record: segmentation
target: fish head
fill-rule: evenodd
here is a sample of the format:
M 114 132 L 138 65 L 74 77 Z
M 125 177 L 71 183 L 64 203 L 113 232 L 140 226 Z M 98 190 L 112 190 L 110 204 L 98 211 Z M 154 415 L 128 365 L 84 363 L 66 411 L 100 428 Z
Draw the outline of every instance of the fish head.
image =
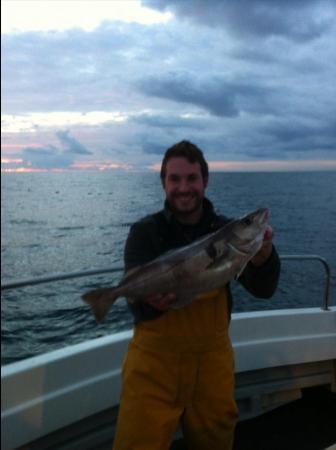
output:
M 238 251 L 251 254 L 256 252 L 260 249 L 266 228 L 269 215 L 269 209 L 265 208 L 261 208 L 244 216 L 243 216 L 232 223 L 232 229 L 231 242 Z

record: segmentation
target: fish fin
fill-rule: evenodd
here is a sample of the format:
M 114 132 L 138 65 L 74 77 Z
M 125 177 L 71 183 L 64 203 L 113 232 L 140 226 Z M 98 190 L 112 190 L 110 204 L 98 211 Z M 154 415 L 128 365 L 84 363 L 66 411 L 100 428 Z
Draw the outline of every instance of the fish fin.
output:
M 97 323 L 101 323 L 105 318 L 108 312 L 115 302 L 119 296 L 115 289 L 111 288 L 101 288 L 85 293 L 82 297 L 83 301 L 87 303 L 91 308 L 96 319 Z

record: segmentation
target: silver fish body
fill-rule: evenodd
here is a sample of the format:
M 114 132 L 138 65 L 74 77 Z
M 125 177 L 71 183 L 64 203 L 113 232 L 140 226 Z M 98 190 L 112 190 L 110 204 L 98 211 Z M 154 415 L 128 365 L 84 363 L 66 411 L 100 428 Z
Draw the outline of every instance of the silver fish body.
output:
M 98 323 L 102 321 L 118 297 L 124 297 L 133 302 L 142 301 L 152 294 L 159 294 L 176 293 L 177 300 L 172 304 L 171 308 L 180 308 L 197 298 L 200 294 L 225 285 L 233 278 L 239 277 L 248 262 L 258 251 L 261 247 L 269 213 L 267 208 L 257 210 L 227 224 L 216 231 L 205 236 L 186 246 L 168 252 L 150 262 L 127 273 L 116 287 L 98 289 L 87 293 L 82 296 L 83 300 L 90 305 Z

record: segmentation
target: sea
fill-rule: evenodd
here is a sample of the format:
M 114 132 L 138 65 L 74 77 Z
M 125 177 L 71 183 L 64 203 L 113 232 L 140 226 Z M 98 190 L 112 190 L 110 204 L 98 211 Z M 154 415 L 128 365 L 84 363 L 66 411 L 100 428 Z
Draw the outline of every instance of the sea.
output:
M 162 208 L 164 195 L 157 172 L 100 172 L 79 171 L 58 173 L 1 173 L 1 284 L 19 280 L 64 273 L 123 266 L 123 248 L 131 225 L 140 218 Z M 274 243 L 280 255 L 318 255 L 326 259 L 331 269 L 330 304 L 336 305 L 336 172 L 332 171 L 314 172 L 288 172 L 242 173 L 211 172 L 207 194 L 217 212 L 230 217 L 238 217 L 259 207 L 270 208 L 270 224 L 274 231 Z M 4 291 L 1 295 L 2 324 L 1 329 L 2 344 L 1 361 L 3 365 L 81 342 L 132 328 L 133 322 L 125 301 L 119 298 L 103 324 L 97 325 L 87 305 L 82 302 L 81 295 L 90 289 L 117 284 L 123 272 L 62 281 Z M 256 299 L 247 293 L 239 283 L 232 282 L 234 301 L 233 312 L 304 307 L 322 307 L 326 278 L 322 263 L 316 259 L 289 260 L 283 259 L 278 290 L 270 300 Z

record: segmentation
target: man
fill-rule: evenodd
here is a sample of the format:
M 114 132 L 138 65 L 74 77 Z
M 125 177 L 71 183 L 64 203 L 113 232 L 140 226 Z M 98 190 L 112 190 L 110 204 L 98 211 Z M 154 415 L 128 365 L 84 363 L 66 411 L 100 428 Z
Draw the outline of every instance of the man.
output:
M 123 369 L 123 383 L 119 415 L 113 450 L 168 450 L 178 423 L 180 423 L 189 448 L 193 450 L 227 450 L 232 448 L 234 429 L 238 414 L 234 398 L 234 365 L 232 348 L 228 332 L 231 307 L 231 296 L 229 286 L 225 285 L 200 296 L 188 305 L 180 309 L 169 308 L 176 299 L 174 292 L 164 296 L 158 293 L 141 302 L 129 304 L 135 320 L 134 335 L 129 346 Z M 164 210 L 146 217 L 132 226 L 125 246 L 125 267 L 127 271 L 146 263 L 167 251 L 185 245 L 202 236 L 214 231 L 228 222 L 227 218 L 216 214 L 211 203 L 205 196 L 208 179 L 208 166 L 200 149 L 188 141 L 182 141 L 167 150 L 162 163 L 161 180 L 166 196 Z M 269 226 L 265 233 L 262 247 L 246 267 L 239 280 L 254 296 L 269 298 L 276 288 L 280 269 L 279 259 L 272 243 L 272 230 Z

